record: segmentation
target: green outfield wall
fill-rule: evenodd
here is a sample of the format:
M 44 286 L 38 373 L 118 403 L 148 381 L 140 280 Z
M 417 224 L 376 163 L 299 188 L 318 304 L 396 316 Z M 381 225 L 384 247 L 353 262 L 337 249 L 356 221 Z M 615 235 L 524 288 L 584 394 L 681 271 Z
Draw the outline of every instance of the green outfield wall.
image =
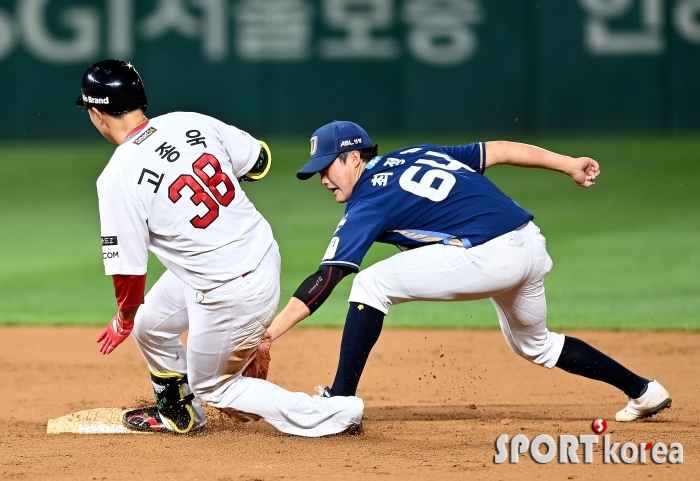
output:
M 95 136 L 91 126 L 73 105 L 84 68 L 95 60 L 114 57 L 131 61 L 140 71 L 148 91 L 152 116 L 174 110 L 193 110 L 214 115 L 256 134 L 308 134 L 321 124 L 339 118 L 356 120 L 372 131 L 392 132 L 463 131 L 679 131 L 700 129 L 700 0 L 137 0 L 0 0 L 0 138 L 17 139 Z

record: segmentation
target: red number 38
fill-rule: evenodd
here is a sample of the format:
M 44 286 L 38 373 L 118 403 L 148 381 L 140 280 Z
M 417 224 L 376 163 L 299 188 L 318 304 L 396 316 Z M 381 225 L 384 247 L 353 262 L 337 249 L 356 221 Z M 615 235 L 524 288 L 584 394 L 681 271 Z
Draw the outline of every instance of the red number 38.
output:
M 182 197 L 181 191 L 188 186 L 194 194 L 189 199 L 196 205 L 204 204 L 208 210 L 203 216 L 197 215 L 189 221 L 195 228 L 206 229 L 212 222 L 218 218 L 220 205 L 227 207 L 235 197 L 235 188 L 230 178 L 222 170 L 219 162 L 212 154 L 203 154 L 193 164 L 193 170 L 196 175 L 209 190 L 204 189 L 194 176 L 187 174 L 180 175 L 170 186 L 168 192 L 169 199 L 176 204 Z M 215 173 L 211 176 L 204 170 L 209 165 Z M 219 187 L 223 183 L 224 194 L 220 192 Z

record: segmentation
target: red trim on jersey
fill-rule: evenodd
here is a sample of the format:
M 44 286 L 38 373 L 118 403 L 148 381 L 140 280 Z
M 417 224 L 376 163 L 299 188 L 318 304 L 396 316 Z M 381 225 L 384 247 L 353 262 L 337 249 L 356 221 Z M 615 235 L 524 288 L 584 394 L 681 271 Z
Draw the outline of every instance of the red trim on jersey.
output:
M 120 311 L 126 311 L 135 310 L 143 303 L 146 283 L 146 275 L 112 275 L 118 307 Z
M 146 127 L 149 122 L 149 119 L 144 119 L 143 121 L 131 129 L 126 135 L 124 139 L 123 143 L 127 142 L 130 138 L 141 130 Z

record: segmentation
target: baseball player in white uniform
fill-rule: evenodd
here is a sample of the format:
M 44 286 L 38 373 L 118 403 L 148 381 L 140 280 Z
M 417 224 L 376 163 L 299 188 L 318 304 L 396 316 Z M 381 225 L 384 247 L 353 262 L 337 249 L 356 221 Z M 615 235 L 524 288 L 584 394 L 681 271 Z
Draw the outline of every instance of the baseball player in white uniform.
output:
M 178 112 L 146 119 L 147 100 L 142 81 L 132 65 L 118 60 L 105 60 L 91 65 L 83 75 L 82 92 L 75 104 L 85 107 L 99 132 L 118 147 L 97 181 L 105 273 L 113 277 L 119 311 L 99 338 L 102 353 L 110 354 L 131 332 L 150 369 L 157 405 L 127 412 L 123 420 L 129 428 L 144 431 L 165 431 L 184 434 L 202 428 L 206 422 L 202 401 L 242 420 L 263 419 L 284 433 L 312 437 L 341 433 L 362 423 L 363 401 L 355 396 L 329 398 L 289 392 L 265 380 L 242 376 L 243 368 L 263 338 L 277 308 L 279 297 L 280 254 L 270 227 L 243 192 L 238 179 L 257 180 L 266 175 L 272 157 L 266 145 L 241 130 L 201 114 Z M 144 297 L 148 251 L 153 252 L 168 269 Z M 187 349 L 178 339 L 188 330 Z

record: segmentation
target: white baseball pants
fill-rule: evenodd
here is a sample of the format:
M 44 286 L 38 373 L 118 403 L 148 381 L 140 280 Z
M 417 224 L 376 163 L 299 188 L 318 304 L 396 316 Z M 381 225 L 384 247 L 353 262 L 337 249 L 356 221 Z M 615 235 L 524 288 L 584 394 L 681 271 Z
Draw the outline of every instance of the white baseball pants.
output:
M 422 247 L 397 254 L 360 272 L 354 280 L 349 301 L 366 304 L 387 314 L 389 306 L 417 300 L 446 301 L 463 301 L 490 298 L 497 310 L 501 329 L 508 344 L 515 353 L 536 364 L 551 368 L 555 366 L 562 350 L 565 336 L 548 330 L 546 326 L 547 311 L 543 279 L 552 267 L 552 261 L 546 251 L 545 239 L 535 224 L 530 222 L 524 226 L 481 245 L 467 249 L 460 247 L 437 244 Z
M 138 310 L 132 335 L 148 364 L 154 370 L 187 373 L 190 387 L 198 399 L 192 403 L 196 414 L 195 427 L 206 423 L 199 399 L 239 419 L 246 420 L 262 418 L 280 431 L 300 436 L 315 437 L 338 433 L 361 422 L 364 408 L 362 400 L 356 397 L 322 398 L 301 393 L 293 393 L 264 380 L 242 377 L 241 371 L 250 354 L 256 347 L 273 318 L 279 301 L 280 258 L 278 248 L 275 243 L 259 266 L 249 274 L 238 278 L 216 289 L 206 292 L 197 291 L 184 283 L 170 271 L 166 271 L 147 294 L 144 303 Z M 186 351 L 178 337 L 189 329 Z

